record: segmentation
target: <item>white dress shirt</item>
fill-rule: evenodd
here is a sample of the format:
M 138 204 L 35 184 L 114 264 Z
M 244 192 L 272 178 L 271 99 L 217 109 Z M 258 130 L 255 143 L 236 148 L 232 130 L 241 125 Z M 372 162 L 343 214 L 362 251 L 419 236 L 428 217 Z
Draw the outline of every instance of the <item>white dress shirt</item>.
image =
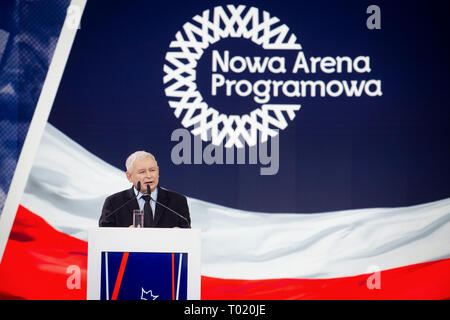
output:
M 153 215 L 153 219 L 155 217 L 155 213 L 156 205 L 155 201 L 153 201 L 153 199 L 157 200 L 158 190 L 158 188 L 155 188 L 155 190 L 151 192 L 151 197 L 150 204 L 152 211 Z M 138 204 L 141 211 L 144 211 L 145 200 L 141 197 L 145 195 L 144 193 L 138 192 L 136 188 L 134 188 L 134 191 L 137 196 Z

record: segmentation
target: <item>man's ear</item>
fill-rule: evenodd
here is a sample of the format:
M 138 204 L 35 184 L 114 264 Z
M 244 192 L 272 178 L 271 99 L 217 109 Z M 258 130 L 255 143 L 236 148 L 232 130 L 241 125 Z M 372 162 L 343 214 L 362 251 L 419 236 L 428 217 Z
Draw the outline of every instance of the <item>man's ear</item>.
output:
M 127 171 L 126 170 L 126 174 L 128 181 L 132 183 L 131 176 L 131 174 Z

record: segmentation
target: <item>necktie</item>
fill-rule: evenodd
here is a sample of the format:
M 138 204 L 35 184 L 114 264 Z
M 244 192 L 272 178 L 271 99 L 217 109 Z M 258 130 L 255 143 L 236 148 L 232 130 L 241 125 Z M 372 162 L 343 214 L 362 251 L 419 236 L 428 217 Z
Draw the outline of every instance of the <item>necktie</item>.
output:
M 148 195 L 144 195 L 141 197 L 145 200 L 144 211 L 144 227 L 151 227 L 153 224 L 153 215 L 152 210 L 150 204 L 150 196 Z

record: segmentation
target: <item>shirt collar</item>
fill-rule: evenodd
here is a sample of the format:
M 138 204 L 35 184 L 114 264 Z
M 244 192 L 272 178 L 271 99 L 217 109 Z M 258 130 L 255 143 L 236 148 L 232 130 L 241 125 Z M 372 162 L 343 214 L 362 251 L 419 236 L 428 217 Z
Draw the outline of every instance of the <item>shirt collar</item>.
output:
M 135 187 L 133 187 L 134 194 L 137 196 L 137 199 L 141 199 L 142 196 L 146 194 L 141 193 L 139 190 L 139 193 Z M 158 187 L 156 188 L 151 193 L 151 198 L 155 200 L 157 199 L 158 191 Z

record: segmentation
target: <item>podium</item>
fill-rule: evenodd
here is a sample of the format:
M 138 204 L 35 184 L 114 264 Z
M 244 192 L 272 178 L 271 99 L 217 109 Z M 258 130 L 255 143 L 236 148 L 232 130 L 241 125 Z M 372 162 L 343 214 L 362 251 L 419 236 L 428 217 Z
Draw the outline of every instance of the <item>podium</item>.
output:
M 89 230 L 88 243 L 87 300 L 200 300 L 201 279 L 200 260 L 201 249 L 200 230 L 192 229 L 132 228 L 97 228 Z

